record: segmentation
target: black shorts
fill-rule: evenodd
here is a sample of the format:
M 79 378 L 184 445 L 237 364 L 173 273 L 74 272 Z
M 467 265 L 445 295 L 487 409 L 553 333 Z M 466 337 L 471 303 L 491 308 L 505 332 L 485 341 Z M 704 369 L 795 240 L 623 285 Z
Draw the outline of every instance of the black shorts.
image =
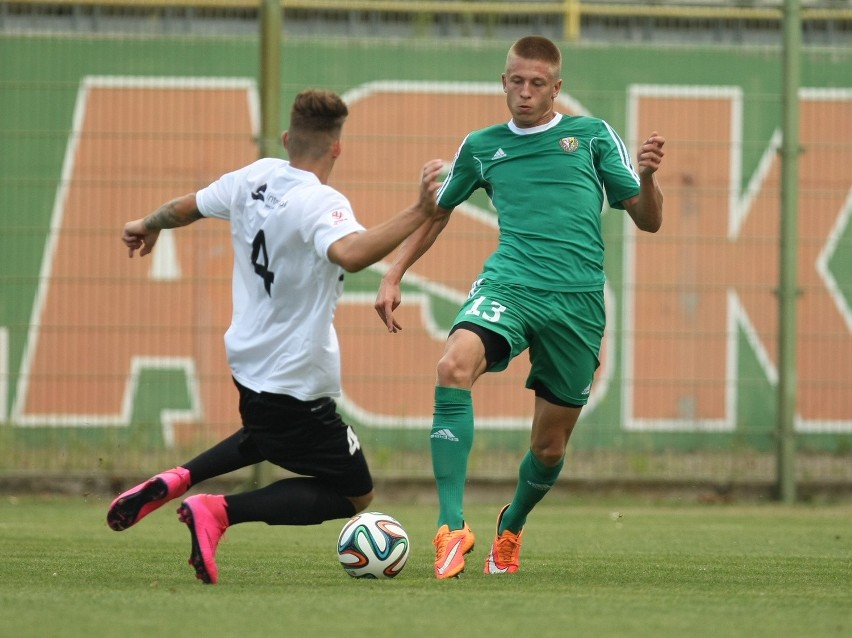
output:
M 253 446 L 264 459 L 295 474 L 316 477 L 344 496 L 361 496 L 373 490 L 373 483 L 367 463 L 354 430 L 344 422 L 336 410 L 336 404 L 330 397 L 309 401 L 302 401 L 289 396 L 263 392 L 259 393 L 246 388 L 235 381 L 240 394 L 239 407 L 243 425 L 243 439 L 240 446 Z

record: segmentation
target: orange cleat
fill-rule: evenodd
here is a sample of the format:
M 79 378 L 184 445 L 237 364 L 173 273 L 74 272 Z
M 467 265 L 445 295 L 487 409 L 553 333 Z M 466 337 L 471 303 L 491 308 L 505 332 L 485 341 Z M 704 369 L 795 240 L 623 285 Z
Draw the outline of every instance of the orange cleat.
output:
M 473 550 L 476 538 L 466 522 L 462 529 L 451 531 L 446 523 L 440 527 L 433 541 L 436 551 L 436 557 L 434 565 L 436 578 L 443 579 L 457 577 L 464 571 L 465 565 L 464 556 Z
M 519 568 L 519 559 L 523 529 L 516 534 L 508 530 L 501 533 L 496 533 L 495 538 L 485 562 L 484 574 L 495 574 L 516 573 Z M 497 519 L 497 531 L 503 515 L 509 506 L 505 505 L 501 510 Z

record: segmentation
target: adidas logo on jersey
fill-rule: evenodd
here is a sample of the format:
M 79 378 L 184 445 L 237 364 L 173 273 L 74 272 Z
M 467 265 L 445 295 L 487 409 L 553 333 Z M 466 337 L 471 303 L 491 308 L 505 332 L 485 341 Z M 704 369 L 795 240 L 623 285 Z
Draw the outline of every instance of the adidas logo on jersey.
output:
M 504 152 L 502 148 L 498 148 L 498 149 L 494 154 L 491 159 L 495 160 L 503 158 L 507 156 L 505 152 Z
M 589 395 L 590 393 L 591 388 L 591 384 L 590 384 L 586 386 L 586 388 L 580 393 L 583 395 Z
M 450 429 L 444 428 L 445 429 L 438 430 L 432 433 L 430 436 L 431 439 L 440 439 L 449 441 L 454 442 L 458 442 L 459 440 L 452 432 Z

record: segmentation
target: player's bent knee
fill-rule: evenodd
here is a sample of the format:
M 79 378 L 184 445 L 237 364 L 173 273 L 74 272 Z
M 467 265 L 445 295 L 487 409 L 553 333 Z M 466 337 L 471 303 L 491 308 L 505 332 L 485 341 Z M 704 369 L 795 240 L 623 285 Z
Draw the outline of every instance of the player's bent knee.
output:
M 564 447 L 556 445 L 537 447 L 535 445 L 531 446 L 531 450 L 536 459 L 545 467 L 554 467 L 561 461 L 564 456 Z
M 352 497 L 347 497 L 352 503 L 355 508 L 356 513 L 364 510 L 370 505 L 373 500 L 375 495 L 374 490 L 372 490 L 366 494 L 360 496 Z
M 446 353 L 438 362 L 436 371 L 437 377 L 437 384 L 441 386 L 452 387 L 464 387 L 468 388 L 472 385 L 474 376 L 471 367 L 457 357 Z

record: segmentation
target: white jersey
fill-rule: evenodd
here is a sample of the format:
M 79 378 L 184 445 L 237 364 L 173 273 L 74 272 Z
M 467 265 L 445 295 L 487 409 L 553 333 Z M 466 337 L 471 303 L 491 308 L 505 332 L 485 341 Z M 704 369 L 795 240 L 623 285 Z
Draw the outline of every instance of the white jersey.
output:
M 239 383 L 254 391 L 289 395 L 301 400 L 340 395 L 340 351 L 333 323 L 336 305 L 343 288 L 343 268 L 328 261 L 327 252 L 331 244 L 345 236 L 365 229 L 357 222 L 348 199 L 333 188 L 322 184 L 313 173 L 294 168 L 286 160 L 267 158 L 225 175 L 196 194 L 197 207 L 204 216 L 230 220 L 234 257 L 232 322 L 225 335 L 225 346 L 232 374 Z

